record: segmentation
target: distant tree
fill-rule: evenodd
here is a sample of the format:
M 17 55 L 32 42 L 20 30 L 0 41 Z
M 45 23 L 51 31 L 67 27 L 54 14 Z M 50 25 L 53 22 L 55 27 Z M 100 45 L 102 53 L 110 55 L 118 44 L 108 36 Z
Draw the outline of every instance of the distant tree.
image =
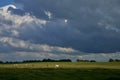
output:
M 116 62 L 120 62 L 120 60 L 118 59 L 113 60 Z
M 49 59 L 43 59 L 42 62 L 57 62 L 55 60 Z
M 88 60 L 83 60 L 83 62 L 91 62 Z
M 88 60 L 84 60 L 78 59 L 75 61 L 80 62 L 91 62 Z
M 91 60 L 90 62 L 97 62 L 95 60 Z
M 111 58 L 110 57 L 109 62 L 113 62 L 115 61 Z
M 58 60 L 48 59 L 43 59 L 42 62 L 73 62 L 69 59 L 62 59 Z
M 0 61 L 0 64 L 4 63 L 2 62 L 4 61 Z
M 78 62 L 79 62 L 79 59 L 75 60 Z
M 72 62 L 72 60 L 70 59 L 60 59 L 62 60 L 58 60 L 58 62 Z
M 21 63 L 26 63 L 37 62 L 41 62 L 41 60 L 26 60 Z

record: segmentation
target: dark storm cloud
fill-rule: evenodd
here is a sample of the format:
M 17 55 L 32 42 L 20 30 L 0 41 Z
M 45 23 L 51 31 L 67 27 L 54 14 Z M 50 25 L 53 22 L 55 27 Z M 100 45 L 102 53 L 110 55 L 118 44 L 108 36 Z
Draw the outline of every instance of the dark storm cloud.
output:
M 13 0 L 16 2 L 12 2 L 12 4 L 7 5 L 3 7 L 0 7 L 0 60 L 2 60 L 7 61 L 5 60 L 13 61 L 17 60 L 38 59 L 42 59 L 46 58 L 57 59 L 69 58 L 73 60 L 78 59 L 76 58 L 83 59 L 95 59 L 98 61 L 106 61 L 110 58 L 115 58 L 119 59 L 120 57 L 120 41 L 119 43 L 120 38 L 119 33 L 120 35 L 120 22 L 119 24 L 120 18 L 120 9 L 119 0 L 99 0 L 101 1 L 93 0 L 33 0 Z
M 25 40 L 29 39 L 35 43 L 44 44 L 48 44 L 54 46 L 71 47 L 78 50 L 85 52 L 91 53 L 93 52 L 97 53 L 104 52 L 110 52 L 108 53 L 120 51 L 120 35 L 119 37 L 120 31 L 120 22 L 119 24 L 120 18 L 120 1 L 118 0 L 90 0 L 92 1 L 86 0 L 34 0 L 36 1 L 30 0 L 14 0 L 18 3 L 20 3 L 24 6 L 24 10 L 37 17 L 38 18 L 42 19 L 49 20 L 48 16 L 45 13 L 45 11 L 47 11 L 51 12 L 52 16 L 52 18 L 49 23 L 45 25 L 43 29 L 37 29 L 32 33 L 28 32 L 33 30 L 29 29 L 25 29 L 24 33 L 21 33 L 22 37 L 21 35 L 20 37 Z M 64 19 L 66 19 L 68 20 L 67 24 L 64 23 Z

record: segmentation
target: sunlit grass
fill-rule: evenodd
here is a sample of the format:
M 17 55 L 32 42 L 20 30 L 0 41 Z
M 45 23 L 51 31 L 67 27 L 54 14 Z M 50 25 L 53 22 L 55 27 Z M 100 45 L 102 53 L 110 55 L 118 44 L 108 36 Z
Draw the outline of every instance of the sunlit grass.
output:
M 29 63 L 15 64 L 0 64 L 0 68 L 55 68 L 56 63 L 57 64 L 61 66 L 58 68 L 89 68 L 87 69 L 93 68 L 91 69 L 95 68 L 110 69 L 120 69 L 120 62 L 39 62 L 37 63 Z

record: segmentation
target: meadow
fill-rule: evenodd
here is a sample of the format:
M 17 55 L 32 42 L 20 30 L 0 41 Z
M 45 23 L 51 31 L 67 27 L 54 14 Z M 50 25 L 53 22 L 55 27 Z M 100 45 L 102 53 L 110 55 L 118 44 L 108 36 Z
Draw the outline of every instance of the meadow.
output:
M 96 79 L 103 80 L 120 80 L 120 62 L 39 62 L 41 63 L 37 62 L 39 63 L 30 63 L 14 64 L 0 64 L 0 80 L 98 80 Z M 59 64 L 59 68 L 55 68 L 56 63 L 58 66 Z

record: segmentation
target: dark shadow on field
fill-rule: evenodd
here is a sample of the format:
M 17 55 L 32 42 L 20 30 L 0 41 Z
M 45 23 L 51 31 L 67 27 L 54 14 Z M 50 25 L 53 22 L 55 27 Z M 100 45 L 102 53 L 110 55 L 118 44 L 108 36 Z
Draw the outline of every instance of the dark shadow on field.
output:
M 105 80 L 120 80 L 120 77 L 110 77 Z
M 16 77 L 12 76 L 13 77 L 10 77 L 6 80 L 20 80 Z
M 9 69 L 11 68 L 0 68 L 0 80 L 98 80 L 96 79 L 103 80 L 120 80 L 120 71 L 118 68 L 117 70 L 113 69 L 71 69 L 73 68 L 69 69 L 64 69 L 56 68 L 58 69 L 52 68 L 54 69 L 50 68 L 52 69 L 44 68 L 46 69 L 39 68 L 31 69 L 25 68 L 19 69 L 21 68 L 17 68 L 11 69 L 13 68 Z

